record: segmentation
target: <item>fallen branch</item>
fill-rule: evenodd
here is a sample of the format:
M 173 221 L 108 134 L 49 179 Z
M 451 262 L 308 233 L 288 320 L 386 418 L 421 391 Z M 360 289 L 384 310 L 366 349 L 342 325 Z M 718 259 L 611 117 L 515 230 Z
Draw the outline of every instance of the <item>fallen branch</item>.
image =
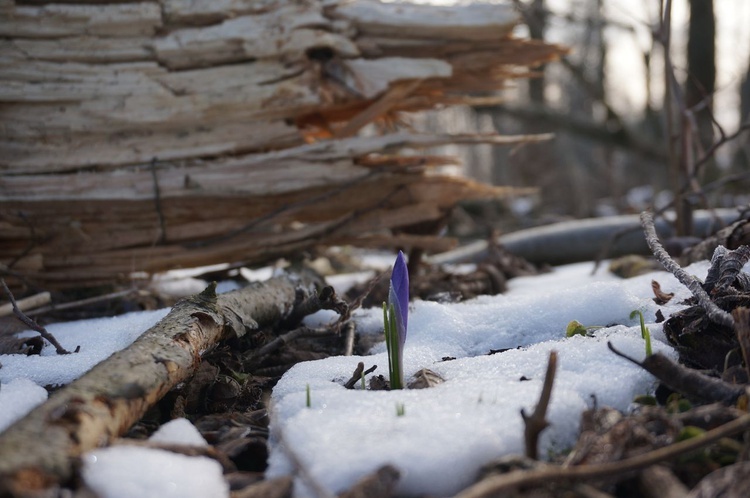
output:
M 687 287 L 696 298 L 700 306 L 705 310 L 710 321 L 731 328 L 734 326 L 734 320 L 730 314 L 716 306 L 708 295 L 701 286 L 701 282 L 683 270 L 668 254 L 659 241 L 655 231 L 653 217 L 649 211 L 643 211 L 640 216 L 646 239 L 647 244 L 656 258 L 666 270 L 673 274 L 681 283 Z
M 546 263 L 553 265 L 595 260 L 606 249 L 607 257 L 615 257 L 629 254 L 649 254 L 649 249 L 643 238 L 639 233 L 639 217 L 635 215 L 619 215 L 608 217 L 567 221 L 543 226 L 520 230 L 502 235 L 496 241 L 507 250 L 535 264 Z M 483 239 L 428 258 L 429 262 L 437 264 L 450 264 L 481 261 L 488 256 L 488 243 Z M 711 212 L 703 210 L 694 212 L 694 221 L 697 232 L 707 232 L 715 222 Z M 716 211 L 721 220 L 728 224 L 737 219 L 737 211 L 733 209 L 720 209 Z M 673 236 L 674 232 L 665 219 L 656 221 L 658 232 L 665 237 Z M 611 244 L 608 239 L 620 233 Z
M 309 273 L 274 278 L 264 283 L 257 283 L 240 290 L 216 296 L 214 284 L 200 294 L 179 301 L 165 318 L 146 332 L 130 346 L 102 362 L 82 377 L 52 395 L 49 400 L 35 409 L 0 435 L 0 496 L 15 496 L 62 482 L 72 477 L 79 457 L 89 450 L 107 444 L 122 434 L 173 387 L 192 375 L 201 362 L 201 355 L 223 339 L 243 335 L 246 331 L 275 324 L 296 313 L 296 305 L 315 294 L 318 279 Z
M 51 296 L 49 292 L 42 292 L 16 301 L 16 306 L 20 311 L 27 312 L 27 316 L 29 310 L 48 304 L 51 300 Z M 0 306 L 0 317 L 8 316 L 13 313 L 14 308 L 12 303 L 7 303 Z

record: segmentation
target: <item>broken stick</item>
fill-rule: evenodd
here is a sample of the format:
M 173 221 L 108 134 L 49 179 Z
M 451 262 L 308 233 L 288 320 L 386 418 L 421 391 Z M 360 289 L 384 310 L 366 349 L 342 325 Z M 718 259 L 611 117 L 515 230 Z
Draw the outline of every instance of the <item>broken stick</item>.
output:
M 77 380 L 52 395 L 50 399 L 0 434 L 0 496 L 15 496 L 43 489 L 71 478 L 79 457 L 89 450 L 107 444 L 122 434 L 173 387 L 188 378 L 200 364 L 202 353 L 211 348 L 219 341 L 234 335 L 241 336 L 248 330 L 277 323 L 295 314 L 299 306 L 316 294 L 317 278 L 311 273 L 274 278 L 264 283 L 257 283 L 240 290 L 216 296 L 214 283 L 202 293 L 179 301 L 164 319 L 147 331 L 129 347 L 114 354 Z

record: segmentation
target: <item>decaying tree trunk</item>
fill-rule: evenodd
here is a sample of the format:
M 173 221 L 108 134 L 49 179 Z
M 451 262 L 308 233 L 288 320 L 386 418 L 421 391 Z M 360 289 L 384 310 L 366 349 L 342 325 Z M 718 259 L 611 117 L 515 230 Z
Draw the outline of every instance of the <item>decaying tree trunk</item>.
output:
M 0 495 L 29 493 L 69 479 L 80 456 L 87 451 L 106 444 L 121 435 L 174 386 L 188 378 L 200 364 L 201 354 L 222 339 L 234 335 L 241 336 L 248 330 L 277 323 L 292 316 L 311 299 L 315 298 L 318 283 L 313 275 L 300 274 L 293 277 L 278 277 L 261 284 L 254 284 L 244 289 L 217 296 L 212 286 L 201 294 L 178 302 L 164 319 L 147 331 L 129 347 L 111 356 L 76 381 L 54 393 L 50 399 L 0 434 Z
M 396 245 L 443 249 L 446 243 L 433 237 L 408 235 L 409 227 L 440 220 L 458 200 L 507 195 L 512 189 L 486 186 L 436 172 L 435 166 L 454 163 L 452 158 L 415 153 L 419 149 L 447 143 L 522 143 L 531 137 L 421 135 L 396 131 L 400 113 L 466 103 L 500 89 L 507 79 L 527 76 L 526 66 L 547 62 L 565 51 L 559 47 L 513 38 L 510 33 L 519 18 L 509 5 L 426 6 L 359 0 L 242 0 L 230 2 L 123 2 L 79 2 L 41 5 L 4 2 L 0 8 L 0 230 L 0 264 L 10 283 L 29 282 L 49 288 L 116 283 L 168 268 L 231 261 L 260 262 L 318 244 Z M 356 137 L 360 129 L 373 123 L 384 136 Z M 391 239 L 394 230 L 407 235 Z

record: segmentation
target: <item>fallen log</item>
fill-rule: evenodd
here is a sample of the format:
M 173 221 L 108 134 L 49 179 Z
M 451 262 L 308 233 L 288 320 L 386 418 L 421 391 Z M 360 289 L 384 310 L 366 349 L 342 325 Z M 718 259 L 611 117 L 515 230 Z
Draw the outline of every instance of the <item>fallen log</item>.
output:
M 77 380 L 51 395 L 48 400 L 0 434 L 0 496 L 18 496 L 64 482 L 72 477 L 79 457 L 87 451 L 107 444 L 126 432 L 152 406 L 172 388 L 192 375 L 201 362 L 201 355 L 223 339 L 294 317 L 312 301 L 317 300 L 318 279 L 309 273 L 274 278 L 264 283 L 257 283 L 240 290 L 216 296 L 213 284 L 201 294 L 179 301 L 164 319 L 147 331 L 129 347 L 114 354 Z
M 447 144 L 519 144 L 546 138 L 406 133 L 400 125 L 406 114 L 442 106 L 469 104 L 478 98 L 499 100 L 496 93 L 509 79 L 529 76 L 529 68 L 566 53 L 561 47 L 511 36 L 519 17 L 510 4 L 431 6 L 359 0 L 276 0 L 268 2 L 245 0 L 217 3 L 162 0 L 155 2 L 107 1 L 101 5 L 82 0 L 52 4 L 7 4 L 0 19 L 0 167 L 0 269 L 11 289 L 40 287 L 46 290 L 129 283 L 168 269 L 228 262 L 262 263 L 315 246 L 340 244 L 393 246 L 407 241 L 412 247 L 445 249 L 445 243 L 413 227 L 437 226 L 458 201 L 521 193 L 511 188 L 493 187 L 442 173 L 437 167 L 458 162 L 454 158 L 426 153 L 421 149 Z M 365 125 L 385 136 L 355 136 Z M 417 238 L 388 239 L 394 235 L 422 235 Z
M 638 215 L 620 215 L 616 216 L 568 221 L 521 230 L 499 236 L 496 241 L 511 253 L 534 263 L 556 265 L 595 260 L 600 257 L 612 258 L 630 254 L 646 255 L 651 253 L 642 234 Z M 486 258 L 488 249 L 488 241 L 476 241 L 456 249 L 429 257 L 430 262 L 437 264 L 475 262 Z M 717 228 L 718 223 L 731 223 L 739 217 L 736 209 L 718 209 L 713 211 L 697 210 L 694 215 L 695 233 L 705 237 Z M 661 238 L 669 238 L 675 234 L 670 222 L 662 218 L 656 221 L 656 228 Z M 706 253 L 709 260 L 715 245 Z

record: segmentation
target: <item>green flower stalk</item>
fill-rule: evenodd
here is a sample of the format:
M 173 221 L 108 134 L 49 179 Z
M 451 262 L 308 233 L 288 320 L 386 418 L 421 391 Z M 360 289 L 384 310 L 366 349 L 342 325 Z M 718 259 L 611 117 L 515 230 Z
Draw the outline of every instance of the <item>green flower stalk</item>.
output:
M 630 317 L 632 320 L 638 314 L 640 321 L 640 325 L 642 337 L 645 341 L 646 356 L 652 356 L 652 350 L 650 332 L 648 328 L 645 326 L 643 314 L 640 310 L 635 310 L 631 312 Z
M 390 283 L 388 301 L 383 303 L 385 337 L 389 361 L 390 389 L 403 389 L 403 349 L 406 338 L 408 321 L 409 287 L 409 279 L 407 265 L 403 254 L 400 250 L 393 267 Z

